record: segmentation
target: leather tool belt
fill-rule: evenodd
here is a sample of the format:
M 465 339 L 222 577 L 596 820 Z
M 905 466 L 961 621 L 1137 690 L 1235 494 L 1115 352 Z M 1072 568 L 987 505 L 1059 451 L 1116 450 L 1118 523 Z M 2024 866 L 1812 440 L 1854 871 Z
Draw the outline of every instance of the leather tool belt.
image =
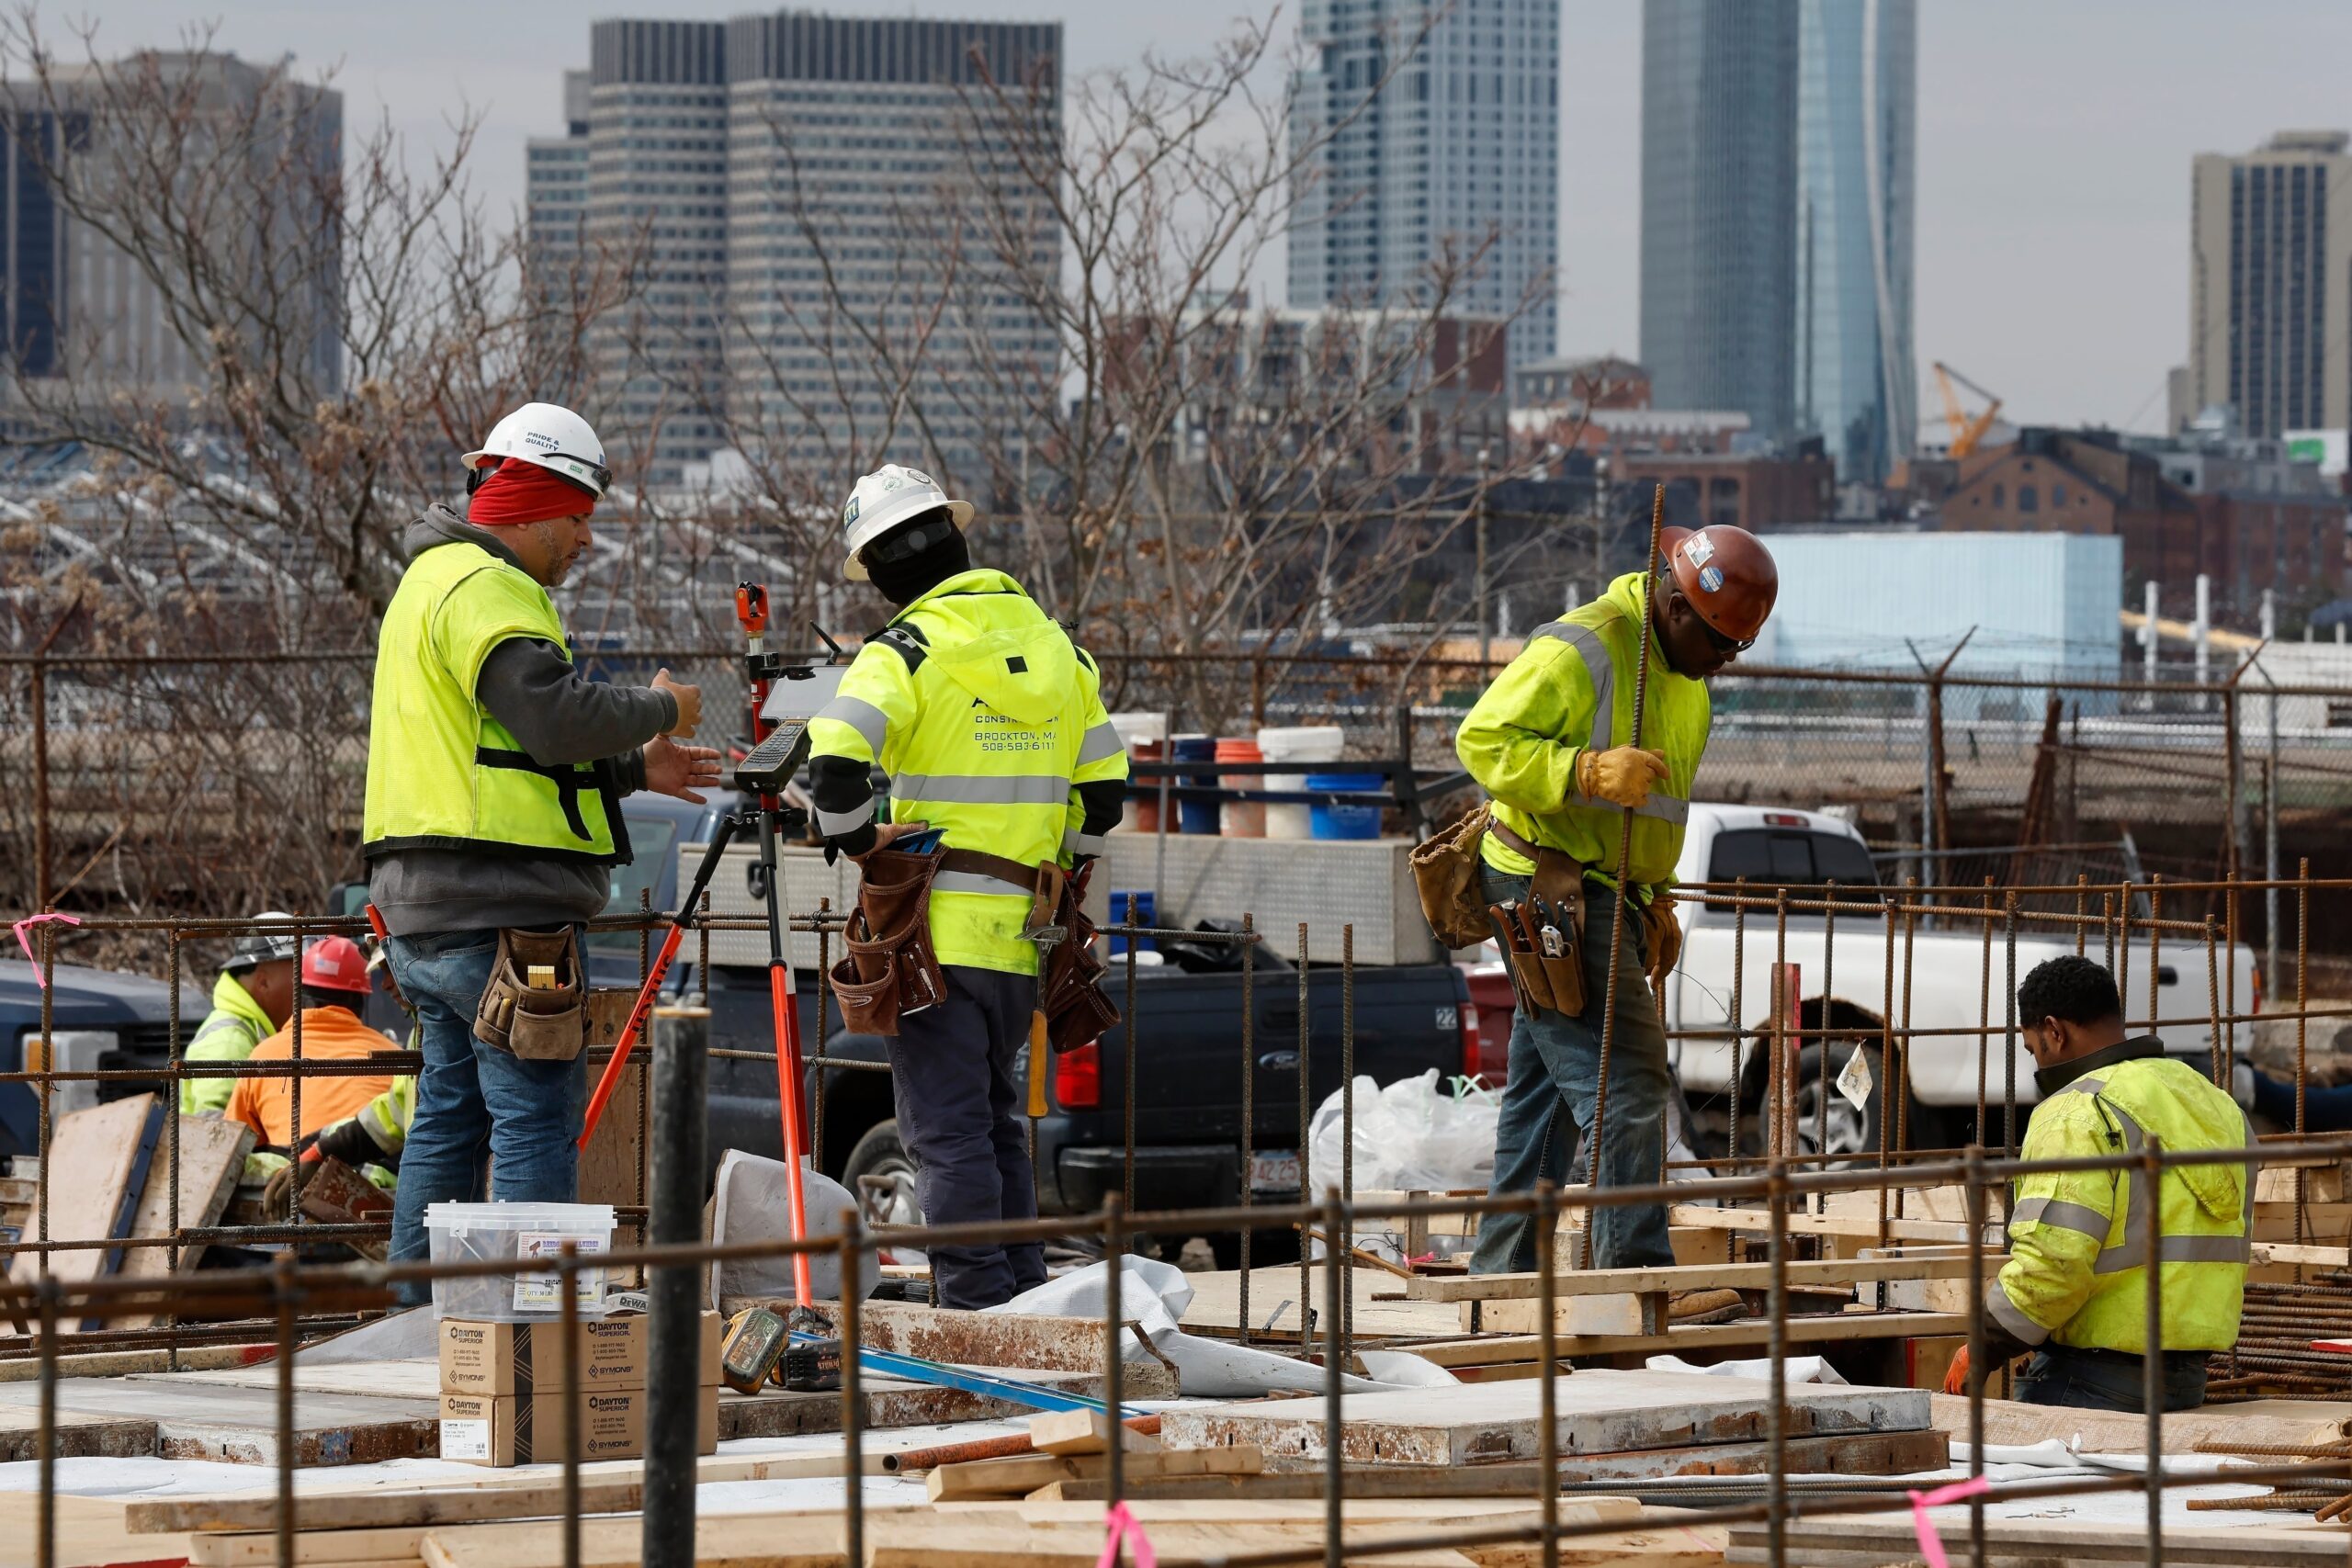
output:
M 567 926 L 548 932 L 515 928 L 501 929 L 492 972 L 478 1008 L 473 1032 L 483 1042 L 524 1059 L 566 1061 L 575 1059 L 587 1043 L 589 1019 L 586 981 L 581 966 L 576 929 Z M 533 967 L 551 969 L 554 982 L 552 986 L 531 986 L 528 974 Z

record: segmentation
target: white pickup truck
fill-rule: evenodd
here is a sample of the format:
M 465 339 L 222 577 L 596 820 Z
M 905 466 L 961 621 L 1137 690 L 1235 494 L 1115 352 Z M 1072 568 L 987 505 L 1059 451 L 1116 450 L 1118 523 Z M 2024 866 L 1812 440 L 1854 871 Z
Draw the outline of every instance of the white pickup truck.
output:
M 1877 1029 L 1892 1006 L 1894 1024 L 1904 1025 L 1906 964 L 1911 990 L 1907 1022 L 1913 1031 L 1971 1031 L 1921 1035 L 1909 1055 L 1913 1147 L 1955 1146 L 1973 1137 L 1979 1090 L 1978 1030 L 1988 1006 L 1992 1032 L 1983 1055 L 1988 1143 L 1998 1143 L 2007 1077 L 2004 1033 L 2012 986 L 2005 928 L 1996 917 L 1988 967 L 1981 919 L 1959 914 L 1917 920 L 1906 957 L 1900 919 L 1896 922 L 1893 987 L 1888 986 L 1886 918 L 1842 907 L 1870 901 L 1879 879 L 1866 844 L 1851 824 L 1826 815 L 1778 807 L 1692 804 L 1678 881 L 1725 884 L 1745 875 L 1752 886 L 1839 884 L 1833 943 L 1821 913 L 1789 913 L 1784 961 L 1798 967 L 1799 1018 L 1803 1032 L 1796 1100 L 1802 1147 L 1816 1148 L 1823 1097 L 1828 1100 L 1828 1153 L 1875 1151 L 1886 1073 L 1876 1040 L 1833 1039 L 1826 1054 L 1812 1030 Z M 1679 906 L 1685 944 L 1663 998 L 1671 1031 L 1724 1031 L 1724 1038 L 1675 1038 L 1671 1055 L 1702 1138 L 1722 1148 L 1734 1064 L 1732 1001 L 1736 940 L 1740 945 L 1739 1010 L 1742 1146 L 1755 1147 L 1772 1010 L 1771 967 L 1780 954 L 1773 908 L 1750 905 L 1742 941 L 1732 906 L 1684 893 Z M 2160 1033 L 2169 1053 L 2205 1064 L 2211 1035 L 2207 960 L 2201 940 L 2168 932 L 2157 954 Z M 2014 974 L 2020 980 L 2045 958 L 2075 951 L 2072 934 L 2048 923 L 2019 920 Z M 2245 1013 L 2260 1006 L 2254 953 L 2243 944 L 2222 956 L 2222 996 Z M 2147 1012 L 2148 938 L 2136 932 L 2126 976 L 2125 1014 L 2136 1030 Z M 1871 1088 L 1860 1107 L 1835 1086 L 1858 1048 L 1865 1053 Z M 2016 1103 L 2034 1102 L 2033 1064 L 2020 1041 L 2014 1053 Z M 2103 960 L 2105 942 L 2094 926 L 2085 951 Z M 2250 1026 L 2235 1032 L 2241 1050 L 2251 1038 Z

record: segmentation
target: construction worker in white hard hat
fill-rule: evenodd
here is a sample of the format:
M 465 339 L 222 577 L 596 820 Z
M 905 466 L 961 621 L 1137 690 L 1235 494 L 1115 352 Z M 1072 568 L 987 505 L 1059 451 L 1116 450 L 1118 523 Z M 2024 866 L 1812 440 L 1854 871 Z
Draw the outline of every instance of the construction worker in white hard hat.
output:
M 295 996 L 295 961 L 300 950 L 300 939 L 289 924 L 284 931 L 258 930 L 238 936 L 212 987 L 212 1007 L 182 1054 L 187 1063 L 240 1061 L 249 1058 L 259 1043 L 283 1025 L 293 1010 Z M 181 1114 L 216 1116 L 225 1111 L 238 1080 L 232 1077 L 183 1077 L 178 1093 Z M 252 917 L 254 924 L 294 919 L 283 911 L 269 910 Z
M 933 1224 L 1033 1218 L 1036 1199 L 1015 1071 L 1035 1010 L 1055 1016 L 1040 976 L 1040 948 L 1023 936 L 1036 911 L 1068 908 L 1068 878 L 1100 854 L 1123 807 L 1127 756 L 1102 707 L 1094 662 L 1010 575 L 973 566 L 964 530 L 973 512 L 918 468 L 888 464 L 860 479 L 842 510 L 846 576 L 871 582 L 898 613 L 860 651 L 831 702 L 811 724 L 809 780 L 817 828 L 828 845 L 861 862 L 860 919 L 893 949 L 885 985 L 919 975 L 941 991 L 882 996 L 834 974 L 850 1026 L 883 1036 L 891 1067 L 898 1132 L 916 1163 L 922 1217 Z M 1035 1244 L 929 1248 L 936 1301 L 953 1308 L 988 1308 L 1046 1280 L 1042 1249 Z M 890 852 L 892 842 L 928 829 L 939 835 L 935 853 Z M 1074 941 L 1048 953 L 1049 973 L 1067 975 L 1083 943 Z M 881 820 L 870 773 L 877 764 L 890 776 L 888 821 Z
M 424 1213 L 431 1202 L 481 1198 L 489 1158 L 499 1201 L 569 1201 L 576 1190 L 575 1139 L 584 1088 L 577 1034 L 585 1025 L 577 929 L 607 904 L 612 867 L 630 859 L 618 801 L 639 788 L 701 801 L 695 788 L 718 782 L 718 751 L 686 743 L 700 721 L 700 692 L 659 671 L 649 688 L 584 679 L 549 594 L 591 545 L 590 515 L 613 481 L 601 440 L 578 412 L 535 401 L 502 419 L 480 449 L 464 455 L 470 493 L 464 511 L 435 503 L 412 525 L 404 540 L 412 558 L 382 621 L 375 678 L 363 836 L 373 901 L 389 931 L 388 964 L 417 1018 L 424 1062 L 406 1148 L 390 1257 L 424 1257 Z M 526 1043 L 497 1025 L 525 987 L 534 1030 Z M 492 1022 L 477 1031 L 487 1002 Z

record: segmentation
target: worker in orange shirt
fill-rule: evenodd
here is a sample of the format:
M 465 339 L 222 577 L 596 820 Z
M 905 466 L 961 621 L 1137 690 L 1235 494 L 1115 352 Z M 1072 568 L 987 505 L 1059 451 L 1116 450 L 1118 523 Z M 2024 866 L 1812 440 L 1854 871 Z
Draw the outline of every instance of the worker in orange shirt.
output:
M 355 942 L 341 936 L 329 936 L 309 944 L 300 969 L 302 1059 L 306 1062 L 362 1059 L 398 1049 L 387 1036 L 367 1026 L 358 1016 L 371 986 L 366 957 Z M 305 1076 L 301 1083 L 301 1127 L 293 1126 L 293 1078 L 283 1077 L 256 1077 L 238 1079 L 224 1115 L 254 1128 L 259 1145 L 277 1154 L 253 1156 L 275 1168 L 300 1138 L 355 1116 L 393 1088 L 395 1073 Z M 251 1061 L 288 1060 L 293 1056 L 294 1032 L 291 1021 L 254 1049 Z

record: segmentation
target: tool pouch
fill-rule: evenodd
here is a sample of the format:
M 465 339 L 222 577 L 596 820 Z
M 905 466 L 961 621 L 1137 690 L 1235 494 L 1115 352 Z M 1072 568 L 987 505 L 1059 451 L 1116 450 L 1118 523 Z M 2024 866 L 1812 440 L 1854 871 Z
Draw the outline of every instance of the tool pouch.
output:
M 1091 862 L 1062 881 L 1053 920 L 1068 934 L 1050 951 L 1040 976 L 1040 1008 L 1046 1019 L 1049 1043 L 1056 1055 L 1094 1040 L 1119 1022 L 1122 1015 L 1100 986 L 1108 966 L 1094 950 L 1098 929 L 1083 910 L 1084 890 L 1092 865 Z
M 587 1043 L 586 987 L 580 962 L 576 930 L 568 926 L 549 932 L 512 928 L 501 930 L 492 972 L 478 1010 L 473 1031 L 479 1040 L 525 1059 L 567 1061 L 576 1058 Z M 532 966 L 552 967 L 558 984 L 551 987 L 533 987 L 526 983 Z
M 861 888 L 845 930 L 845 953 L 831 969 L 831 982 L 847 1029 L 881 1037 L 897 1034 L 901 1016 L 938 1003 L 947 991 L 933 945 L 928 918 L 932 885 L 941 868 L 940 856 L 880 849 L 860 861 Z
M 1408 862 L 1425 917 L 1441 943 L 1452 951 L 1481 945 L 1491 934 L 1487 901 L 1481 892 L 1481 842 L 1490 818 L 1490 809 L 1483 804 L 1412 851 Z
M 1583 950 L 1586 938 L 1587 914 L 1582 865 L 1559 851 L 1538 847 L 1533 858 L 1536 866 L 1530 891 L 1560 917 L 1564 953 L 1556 958 L 1541 952 L 1539 933 L 1542 920 L 1526 900 L 1515 907 L 1526 912 L 1530 952 L 1514 949 L 1510 958 L 1524 1000 L 1572 1018 L 1582 1014 L 1589 999 Z

